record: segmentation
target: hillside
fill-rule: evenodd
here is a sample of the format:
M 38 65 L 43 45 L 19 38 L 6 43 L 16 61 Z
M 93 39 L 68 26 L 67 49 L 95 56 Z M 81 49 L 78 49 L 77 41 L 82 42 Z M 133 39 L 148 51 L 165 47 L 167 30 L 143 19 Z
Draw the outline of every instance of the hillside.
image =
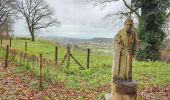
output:
M 45 66 L 43 66 L 43 81 L 44 91 L 52 91 L 47 94 L 43 92 L 38 92 L 38 88 L 39 66 L 39 59 L 35 62 L 30 61 L 30 59 L 24 58 L 20 58 L 20 55 L 12 56 L 12 53 L 9 60 L 11 64 L 6 70 L 0 70 L 1 72 L 0 76 L 0 80 L 2 84 L 0 84 L 0 88 L 4 88 L 0 90 L 0 95 L 5 97 L 10 91 L 10 89 L 4 89 L 9 84 L 3 84 L 2 81 L 8 81 L 6 82 L 12 81 L 7 79 L 13 79 L 13 77 L 18 77 L 17 79 L 21 80 L 19 77 L 26 79 L 31 76 L 32 80 L 30 84 L 26 83 L 22 83 L 29 86 L 27 88 L 33 89 L 39 93 L 40 93 L 42 98 L 47 98 L 56 99 L 60 95 L 64 95 L 61 97 L 67 99 L 69 98 L 73 100 L 80 98 L 86 99 L 91 98 L 102 99 L 104 96 L 104 94 L 110 92 L 111 69 L 112 61 L 112 55 L 106 55 L 95 52 L 92 52 L 90 58 L 90 65 L 88 69 L 86 66 L 87 52 L 80 49 L 73 49 L 72 47 L 71 52 L 76 59 L 82 64 L 85 69 L 81 69 L 81 67 L 77 63 L 76 64 L 72 58 L 70 61 L 70 65 L 71 66 L 67 67 L 67 61 L 61 66 L 56 67 L 52 62 L 50 65 L 43 62 Z M 169 91 L 170 76 L 169 71 L 170 73 L 170 65 L 162 62 L 145 62 L 133 61 L 133 79 L 138 82 L 138 93 L 139 97 L 145 98 L 152 96 L 152 100 L 155 98 L 161 98 L 166 97 L 166 98 L 170 96 L 167 91 Z M 11 49 L 22 51 L 29 54 L 34 54 L 38 56 L 41 52 L 44 58 L 54 60 L 55 46 L 59 46 L 59 62 L 61 62 L 66 52 L 66 48 L 54 42 L 49 41 L 39 40 L 35 42 L 32 42 L 28 40 L 12 40 L 12 45 Z M 53 89 L 58 89 L 57 86 L 61 86 L 58 84 L 63 84 L 62 90 L 65 91 L 53 95 Z M 2 48 L 0 50 L 0 55 L 1 59 L 4 59 L 5 53 Z M 3 44 L 1 47 L 6 47 L 7 44 L 9 44 L 9 40 L 3 40 Z M 28 49 L 29 50 L 25 51 L 24 46 L 25 41 L 29 42 L 28 43 Z M 17 92 L 13 93 L 8 96 L 17 96 Z M 33 97 L 36 97 L 36 92 L 27 92 L 32 93 Z M 163 94 L 157 95 L 164 90 L 167 90 L 162 93 Z M 19 91 L 18 94 L 23 95 Z M 26 93 L 24 97 L 28 96 Z M 2 64 L 1 67 L 5 65 Z
M 94 50 L 92 51 L 104 52 L 110 54 L 112 54 L 113 48 L 113 38 L 100 38 L 84 39 L 75 38 L 63 37 L 59 37 L 55 36 L 57 37 L 39 37 L 42 38 L 46 40 L 49 39 L 47 40 L 57 41 L 55 42 L 62 44 L 60 45 L 67 46 L 65 45 L 70 44 L 72 47 L 84 49 L 90 48 Z

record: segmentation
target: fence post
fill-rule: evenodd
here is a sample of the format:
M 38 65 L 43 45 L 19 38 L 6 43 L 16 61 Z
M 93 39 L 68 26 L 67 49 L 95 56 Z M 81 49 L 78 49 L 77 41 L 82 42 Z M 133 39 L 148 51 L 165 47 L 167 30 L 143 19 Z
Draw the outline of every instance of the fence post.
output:
M 43 83 L 42 76 L 42 57 L 43 57 L 41 53 L 40 55 L 40 59 L 39 72 L 39 89 L 42 90 L 43 88 L 43 84 L 42 81 Z
M 3 39 L 1 37 L 1 46 L 3 42 L 2 41 Z
M 12 44 L 11 42 L 12 42 L 11 38 L 10 37 L 10 48 Z
M 58 47 L 55 47 L 55 63 L 57 66 L 58 62 Z
M 25 42 L 25 51 L 27 51 L 27 42 Z
M 90 49 L 87 49 L 87 68 L 89 68 L 90 62 Z
M 70 53 L 71 55 L 70 45 L 67 45 L 67 66 L 68 70 L 70 66 Z
M 9 67 L 8 66 L 8 62 L 9 52 L 9 45 L 7 45 L 6 52 L 5 64 L 5 68 Z

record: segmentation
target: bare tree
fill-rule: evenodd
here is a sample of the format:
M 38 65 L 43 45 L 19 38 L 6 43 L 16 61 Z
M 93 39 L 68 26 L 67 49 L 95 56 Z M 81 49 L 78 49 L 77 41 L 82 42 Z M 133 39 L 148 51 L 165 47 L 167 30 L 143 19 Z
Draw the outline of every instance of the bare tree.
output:
M 0 37 L 7 38 L 11 38 L 11 35 L 13 31 L 13 25 L 14 23 L 12 19 L 10 18 L 12 17 L 7 17 L 3 23 L 0 27 Z
M 15 0 L 0 0 L 0 37 L 3 38 L 1 37 L 5 38 L 4 37 L 8 38 L 10 36 L 9 33 L 10 31 L 11 33 L 13 26 L 12 28 L 14 15 L 15 12 L 15 18 L 16 16 L 15 10 L 12 8 L 12 6 L 15 2 Z
M 0 27 L 3 25 L 8 17 L 9 16 L 13 13 L 14 10 L 13 10 L 11 6 L 15 1 L 16 0 L 0 0 Z
M 112 12 L 107 14 L 106 17 L 110 19 L 111 17 L 115 15 L 119 15 L 121 19 L 122 18 L 125 16 L 125 17 L 129 15 L 131 13 L 135 15 L 136 15 L 136 16 L 138 19 L 139 25 L 140 23 L 141 16 L 140 11 L 140 9 L 142 6 L 143 5 L 138 2 L 144 2 L 141 0 L 122 0 L 127 10 L 118 11 L 117 13 L 113 12 L 112 14 Z M 88 0 L 86 1 L 91 2 L 95 5 L 93 6 L 103 5 L 105 7 L 109 4 L 113 2 L 119 1 L 121 0 Z M 166 16 L 167 18 L 170 17 L 170 12 L 170 8 L 168 8 L 169 10 L 167 10 L 167 14 Z M 169 6 L 170 4 L 169 4 L 170 2 L 166 2 L 168 3 L 164 6 Z M 158 1 L 159 1 L 159 3 L 163 2 L 165 1 L 159 0 Z
M 59 23 L 59 21 L 55 18 L 54 17 L 54 12 L 44 0 L 17 0 L 17 3 L 14 5 L 15 9 L 23 15 L 26 21 L 28 29 L 31 35 L 32 39 L 32 41 L 35 41 L 35 33 L 38 29 L 39 30 L 43 28 L 46 28 L 54 25 L 58 25 Z

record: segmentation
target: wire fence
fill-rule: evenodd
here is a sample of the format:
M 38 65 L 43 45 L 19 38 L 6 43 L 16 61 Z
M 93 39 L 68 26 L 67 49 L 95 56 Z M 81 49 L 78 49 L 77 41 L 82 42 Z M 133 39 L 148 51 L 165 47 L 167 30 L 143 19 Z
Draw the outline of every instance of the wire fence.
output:
M 47 47 L 43 47 L 44 45 L 41 44 L 41 45 L 36 44 L 27 42 L 27 41 L 22 42 L 20 41 L 16 43 L 13 42 L 13 40 L 2 40 L 1 38 L 0 53 L 0 57 L 1 55 L 3 59 L 4 57 L 4 65 L 3 63 L 4 68 L 7 68 L 8 67 L 10 62 L 15 61 L 15 63 L 20 64 L 23 66 L 28 66 L 28 67 L 32 66 L 35 69 L 37 69 L 37 71 L 39 78 L 39 85 L 40 91 L 43 87 L 43 75 L 45 71 L 47 72 L 49 68 L 55 69 L 57 70 L 61 68 L 62 68 L 62 66 L 66 67 L 68 69 L 72 66 L 80 66 L 78 67 L 82 70 L 94 67 L 100 66 L 104 67 L 107 65 L 111 66 L 112 56 L 113 55 L 106 55 L 99 52 L 93 51 L 93 49 L 81 49 L 83 48 L 78 49 L 74 49 L 67 45 L 67 48 L 65 48 L 60 46 L 48 47 L 52 49 L 44 49 Z M 37 52 L 33 54 L 34 53 L 30 53 L 33 52 L 35 48 L 35 50 L 41 50 L 37 53 Z M 42 46 L 43 48 L 42 52 L 40 47 Z M 47 75 L 46 75 L 47 77 L 49 76 Z
M 91 66 L 98 66 L 107 65 L 111 65 L 112 61 L 112 53 L 107 54 L 103 52 L 99 52 L 94 49 L 78 48 L 71 48 L 71 46 L 67 45 L 66 49 L 62 49 L 65 48 L 60 46 L 49 47 L 45 47 L 43 48 L 44 45 L 38 44 L 30 43 L 26 41 L 24 42 L 18 42 L 20 41 L 13 43 L 13 39 L 7 40 L 2 40 L 1 38 L 1 49 L 2 47 L 5 52 L 6 45 L 9 45 L 10 51 L 13 51 L 9 54 L 16 55 L 22 59 L 31 60 L 31 62 L 38 62 L 40 52 L 41 53 L 42 53 L 44 58 L 43 59 L 43 65 L 50 66 L 61 66 L 65 63 L 67 63 L 67 64 L 64 65 L 68 65 L 68 63 L 70 63 L 75 65 L 75 64 L 81 67 L 88 68 Z M 35 51 L 36 50 L 40 50 L 33 53 L 31 53 Z M 70 52 L 69 54 L 67 53 Z M 69 47 L 69 51 L 68 49 Z M 39 48 L 40 47 L 42 48 Z M 21 49 L 18 49 L 19 48 Z M 41 50 L 42 49 L 44 50 Z

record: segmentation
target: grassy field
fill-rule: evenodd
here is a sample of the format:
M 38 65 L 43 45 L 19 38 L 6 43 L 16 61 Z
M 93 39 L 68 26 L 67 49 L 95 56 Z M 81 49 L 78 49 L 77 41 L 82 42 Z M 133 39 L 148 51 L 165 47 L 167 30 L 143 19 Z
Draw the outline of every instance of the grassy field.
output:
M 72 61 L 69 70 L 66 68 L 65 64 L 59 69 L 61 70 L 56 70 L 55 67 L 48 70 L 48 74 L 43 74 L 46 76 L 50 78 L 50 80 L 54 81 L 61 81 L 66 83 L 66 87 L 69 89 L 73 89 L 81 91 L 87 91 L 97 89 L 97 88 L 105 86 L 106 84 L 110 84 L 111 78 L 112 55 L 109 56 L 107 55 L 100 54 L 96 52 L 92 52 L 91 54 L 90 67 L 89 69 L 81 70 L 79 66 L 77 65 Z M 170 84 L 170 73 L 169 75 L 170 69 L 170 64 L 168 64 L 161 62 L 144 62 L 134 61 L 133 64 L 133 79 L 137 81 L 139 90 L 140 91 L 147 88 L 152 87 L 158 86 L 159 87 L 163 87 L 169 84 Z M 37 40 L 36 42 L 32 42 L 28 40 L 16 40 L 12 40 L 12 48 L 24 51 L 24 45 L 25 41 L 29 42 L 28 43 L 28 53 L 33 54 L 39 55 L 39 53 L 41 53 L 47 58 L 54 59 L 54 54 L 55 46 L 59 46 L 59 58 L 60 62 L 66 52 L 66 50 L 64 47 L 60 46 L 57 44 L 52 42 L 41 40 Z M 72 54 L 85 66 L 86 66 L 86 51 L 76 50 L 72 50 Z M 38 68 L 32 67 L 31 65 L 25 67 L 21 65 L 22 66 L 18 67 L 24 71 L 29 71 L 33 72 L 37 77 L 38 75 Z M 3 42 L 3 46 L 5 46 L 9 44 L 9 40 L 4 40 Z M 2 57 L 4 56 L 2 52 L 0 52 L 0 56 Z M 105 92 L 110 92 L 110 89 L 106 89 Z M 102 92 L 99 96 L 103 96 Z
M 57 43 L 51 41 L 39 40 L 35 41 L 37 42 L 33 42 L 29 40 L 12 40 L 12 48 L 19 50 L 20 50 L 24 51 L 25 49 L 25 43 L 26 41 L 28 45 L 28 49 L 27 52 L 31 54 L 34 54 L 39 55 L 39 53 L 42 53 L 44 57 L 52 59 L 54 59 L 55 51 L 55 46 L 58 46 L 59 48 L 59 60 L 61 61 L 63 59 L 66 52 L 66 48 L 57 44 Z M 92 66 L 100 65 L 104 64 L 108 64 L 111 65 L 112 59 L 112 55 L 108 56 L 100 53 L 94 52 L 96 51 L 90 50 L 92 51 L 91 56 L 91 61 L 90 59 L 91 65 Z M 80 63 L 82 63 L 85 67 L 86 65 L 86 61 L 87 51 L 83 51 L 78 49 L 76 49 L 71 50 L 71 51 L 74 57 L 78 59 Z M 3 46 L 7 46 L 5 45 L 9 44 L 9 40 L 3 40 Z

